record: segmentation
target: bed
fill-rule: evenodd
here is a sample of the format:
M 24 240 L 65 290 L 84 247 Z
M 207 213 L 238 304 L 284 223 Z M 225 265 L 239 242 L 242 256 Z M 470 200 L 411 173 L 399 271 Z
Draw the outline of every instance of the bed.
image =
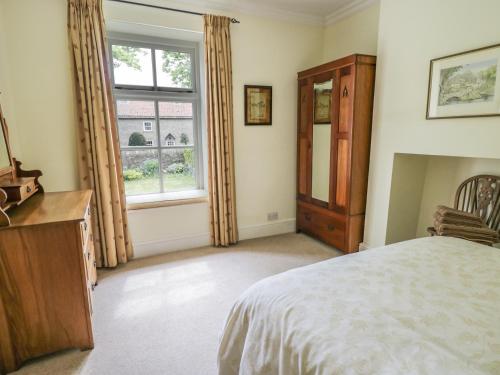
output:
M 229 314 L 221 337 L 218 356 L 219 374 L 224 375 L 366 374 L 500 374 L 500 250 L 460 239 L 445 237 L 432 237 L 408 241 L 333 259 L 296 269 L 262 280 L 251 287 L 236 301 Z

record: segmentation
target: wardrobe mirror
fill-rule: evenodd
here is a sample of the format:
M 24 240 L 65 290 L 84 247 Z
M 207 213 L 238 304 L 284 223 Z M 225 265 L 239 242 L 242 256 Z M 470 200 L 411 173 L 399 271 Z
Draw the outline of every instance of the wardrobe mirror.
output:
M 331 138 L 331 101 L 333 85 L 333 79 L 323 82 L 314 84 L 313 103 L 313 129 L 312 152 L 312 198 L 325 202 L 329 201 L 330 162 Z

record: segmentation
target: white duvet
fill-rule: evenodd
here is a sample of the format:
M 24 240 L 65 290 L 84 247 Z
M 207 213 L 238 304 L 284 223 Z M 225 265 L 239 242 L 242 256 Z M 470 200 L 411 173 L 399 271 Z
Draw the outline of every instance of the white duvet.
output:
M 220 375 L 243 374 L 247 375 L 341 374 L 500 374 L 500 250 L 453 238 L 433 237 L 410 241 L 333 259 L 290 271 L 262 280 L 247 290 L 237 301 L 229 314 L 220 343 L 218 362 Z

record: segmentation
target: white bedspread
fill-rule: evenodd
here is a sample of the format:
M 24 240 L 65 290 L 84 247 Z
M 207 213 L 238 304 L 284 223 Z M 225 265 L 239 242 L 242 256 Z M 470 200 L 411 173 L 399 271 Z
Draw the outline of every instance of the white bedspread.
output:
M 290 271 L 262 280 L 247 290 L 236 302 L 230 313 L 221 339 L 218 358 L 220 375 L 243 374 L 247 375 L 342 374 L 500 374 L 500 250 L 453 238 L 433 237 L 410 241 L 333 259 Z

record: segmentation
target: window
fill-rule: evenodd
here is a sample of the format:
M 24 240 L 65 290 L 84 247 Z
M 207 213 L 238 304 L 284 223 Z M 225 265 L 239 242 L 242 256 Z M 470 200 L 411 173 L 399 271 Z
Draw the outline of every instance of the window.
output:
M 198 59 L 199 53 L 197 44 L 187 42 L 164 40 L 146 40 L 138 36 L 112 35 L 110 39 L 110 49 L 112 53 L 112 72 L 120 146 L 122 157 L 126 195 L 129 196 L 203 189 L 203 180 L 201 142 L 201 125 L 199 119 L 200 97 L 199 86 Z
M 165 138 L 165 142 L 166 146 L 175 146 L 175 138 L 170 132 Z

